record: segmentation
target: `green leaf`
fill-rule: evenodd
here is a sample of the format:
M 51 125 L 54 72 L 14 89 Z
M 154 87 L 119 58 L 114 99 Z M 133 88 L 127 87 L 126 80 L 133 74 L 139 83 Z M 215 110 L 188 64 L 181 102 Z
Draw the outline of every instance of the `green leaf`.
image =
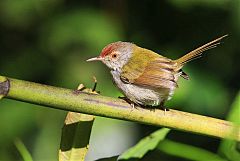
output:
M 171 129 L 166 128 L 162 128 L 162 129 L 156 131 L 141 140 L 136 145 L 129 149 L 121 155 L 120 154 L 119 160 L 124 160 L 134 158 L 139 158 L 139 159 L 143 157 L 148 151 L 155 149 L 159 142 L 163 140 L 170 130 Z
M 176 142 L 166 139 L 165 139 L 158 144 L 157 149 L 167 154 L 182 158 L 190 160 L 201 161 L 205 160 L 212 161 L 226 161 L 216 154 L 206 150 L 200 148 L 185 144 Z
M 15 145 L 22 157 L 24 161 L 33 161 L 33 160 L 30 153 L 29 152 L 26 147 L 20 139 L 16 139 L 14 143 L 15 143 Z
M 84 161 L 85 159 L 86 154 L 88 150 L 90 136 L 92 127 L 94 120 L 94 116 L 90 115 L 72 112 L 69 112 L 66 117 L 64 126 L 62 130 L 61 144 L 59 152 L 59 161 Z
M 234 140 L 226 139 L 225 139 L 221 141 L 219 148 L 219 153 L 225 157 L 232 161 L 236 161 L 239 160 L 240 156 L 239 148 L 237 151 L 237 147 L 238 149 L 240 145 L 240 143 Z M 228 120 L 235 123 L 236 124 L 240 125 L 240 92 L 239 92 L 235 100 L 232 105 L 231 110 L 227 118 L 227 120 Z

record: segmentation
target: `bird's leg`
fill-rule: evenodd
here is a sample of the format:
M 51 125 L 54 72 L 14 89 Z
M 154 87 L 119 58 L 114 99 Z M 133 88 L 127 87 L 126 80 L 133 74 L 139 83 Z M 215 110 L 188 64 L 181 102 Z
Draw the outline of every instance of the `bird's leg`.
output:
M 159 106 L 163 111 L 164 109 L 164 116 L 167 110 L 168 111 L 169 111 L 168 107 L 167 109 L 166 106 L 164 106 L 165 101 L 162 101 Z
M 131 103 L 130 104 L 133 109 L 135 108 L 135 104 L 133 102 Z

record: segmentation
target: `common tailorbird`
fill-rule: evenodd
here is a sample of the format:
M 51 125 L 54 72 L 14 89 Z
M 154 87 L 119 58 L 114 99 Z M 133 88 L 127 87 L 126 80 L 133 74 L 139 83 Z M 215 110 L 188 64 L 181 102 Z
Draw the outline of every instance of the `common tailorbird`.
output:
M 112 43 L 103 48 L 101 54 L 97 57 L 91 58 L 86 61 L 100 61 L 104 63 L 108 68 L 110 68 L 114 83 L 122 92 L 130 102 L 137 105 L 150 106 L 157 106 L 165 109 L 164 104 L 165 101 L 170 100 L 173 95 L 174 91 L 178 86 L 177 81 L 180 76 L 185 79 L 189 79 L 188 75 L 182 70 L 183 66 L 188 62 L 201 56 L 203 52 L 210 49 L 215 47 L 220 44 L 220 40 L 228 35 L 224 35 L 188 53 L 177 60 L 173 60 L 158 54 L 152 51 L 138 46 L 132 43 L 128 42 L 121 42 L 121 41 Z

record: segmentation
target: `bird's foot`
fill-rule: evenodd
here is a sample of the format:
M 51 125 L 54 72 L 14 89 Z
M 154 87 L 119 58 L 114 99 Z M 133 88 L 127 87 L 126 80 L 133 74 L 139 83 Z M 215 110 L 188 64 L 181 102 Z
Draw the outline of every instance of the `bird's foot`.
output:
M 135 104 L 134 103 L 130 103 L 131 107 L 134 109 L 135 108 Z
M 170 110 L 164 106 L 161 106 L 161 109 L 164 110 L 164 116 L 165 114 L 167 113 L 165 112 Z
M 164 115 L 167 113 L 165 112 L 170 110 L 164 105 L 164 102 L 163 102 L 159 105 L 160 109 L 162 109 L 164 111 Z
M 142 106 L 133 102 L 130 103 L 130 104 L 132 108 L 132 109 L 136 109 L 139 110 L 141 108 L 138 108 Z

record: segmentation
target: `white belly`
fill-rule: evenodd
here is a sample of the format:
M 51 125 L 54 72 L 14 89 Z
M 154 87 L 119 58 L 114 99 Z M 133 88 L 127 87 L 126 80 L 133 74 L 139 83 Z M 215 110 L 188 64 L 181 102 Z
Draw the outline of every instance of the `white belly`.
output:
M 158 106 L 159 105 L 163 102 L 171 98 L 172 93 L 173 95 L 173 90 L 170 91 L 169 89 L 158 89 L 157 91 L 138 86 L 132 84 L 128 84 L 124 83 L 121 81 L 119 72 L 115 71 L 111 71 L 112 77 L 113 75 L 113 80 L 116 85 L 123 93 L 126 97 L 132 101 L 137 104 L 144 105 Z

